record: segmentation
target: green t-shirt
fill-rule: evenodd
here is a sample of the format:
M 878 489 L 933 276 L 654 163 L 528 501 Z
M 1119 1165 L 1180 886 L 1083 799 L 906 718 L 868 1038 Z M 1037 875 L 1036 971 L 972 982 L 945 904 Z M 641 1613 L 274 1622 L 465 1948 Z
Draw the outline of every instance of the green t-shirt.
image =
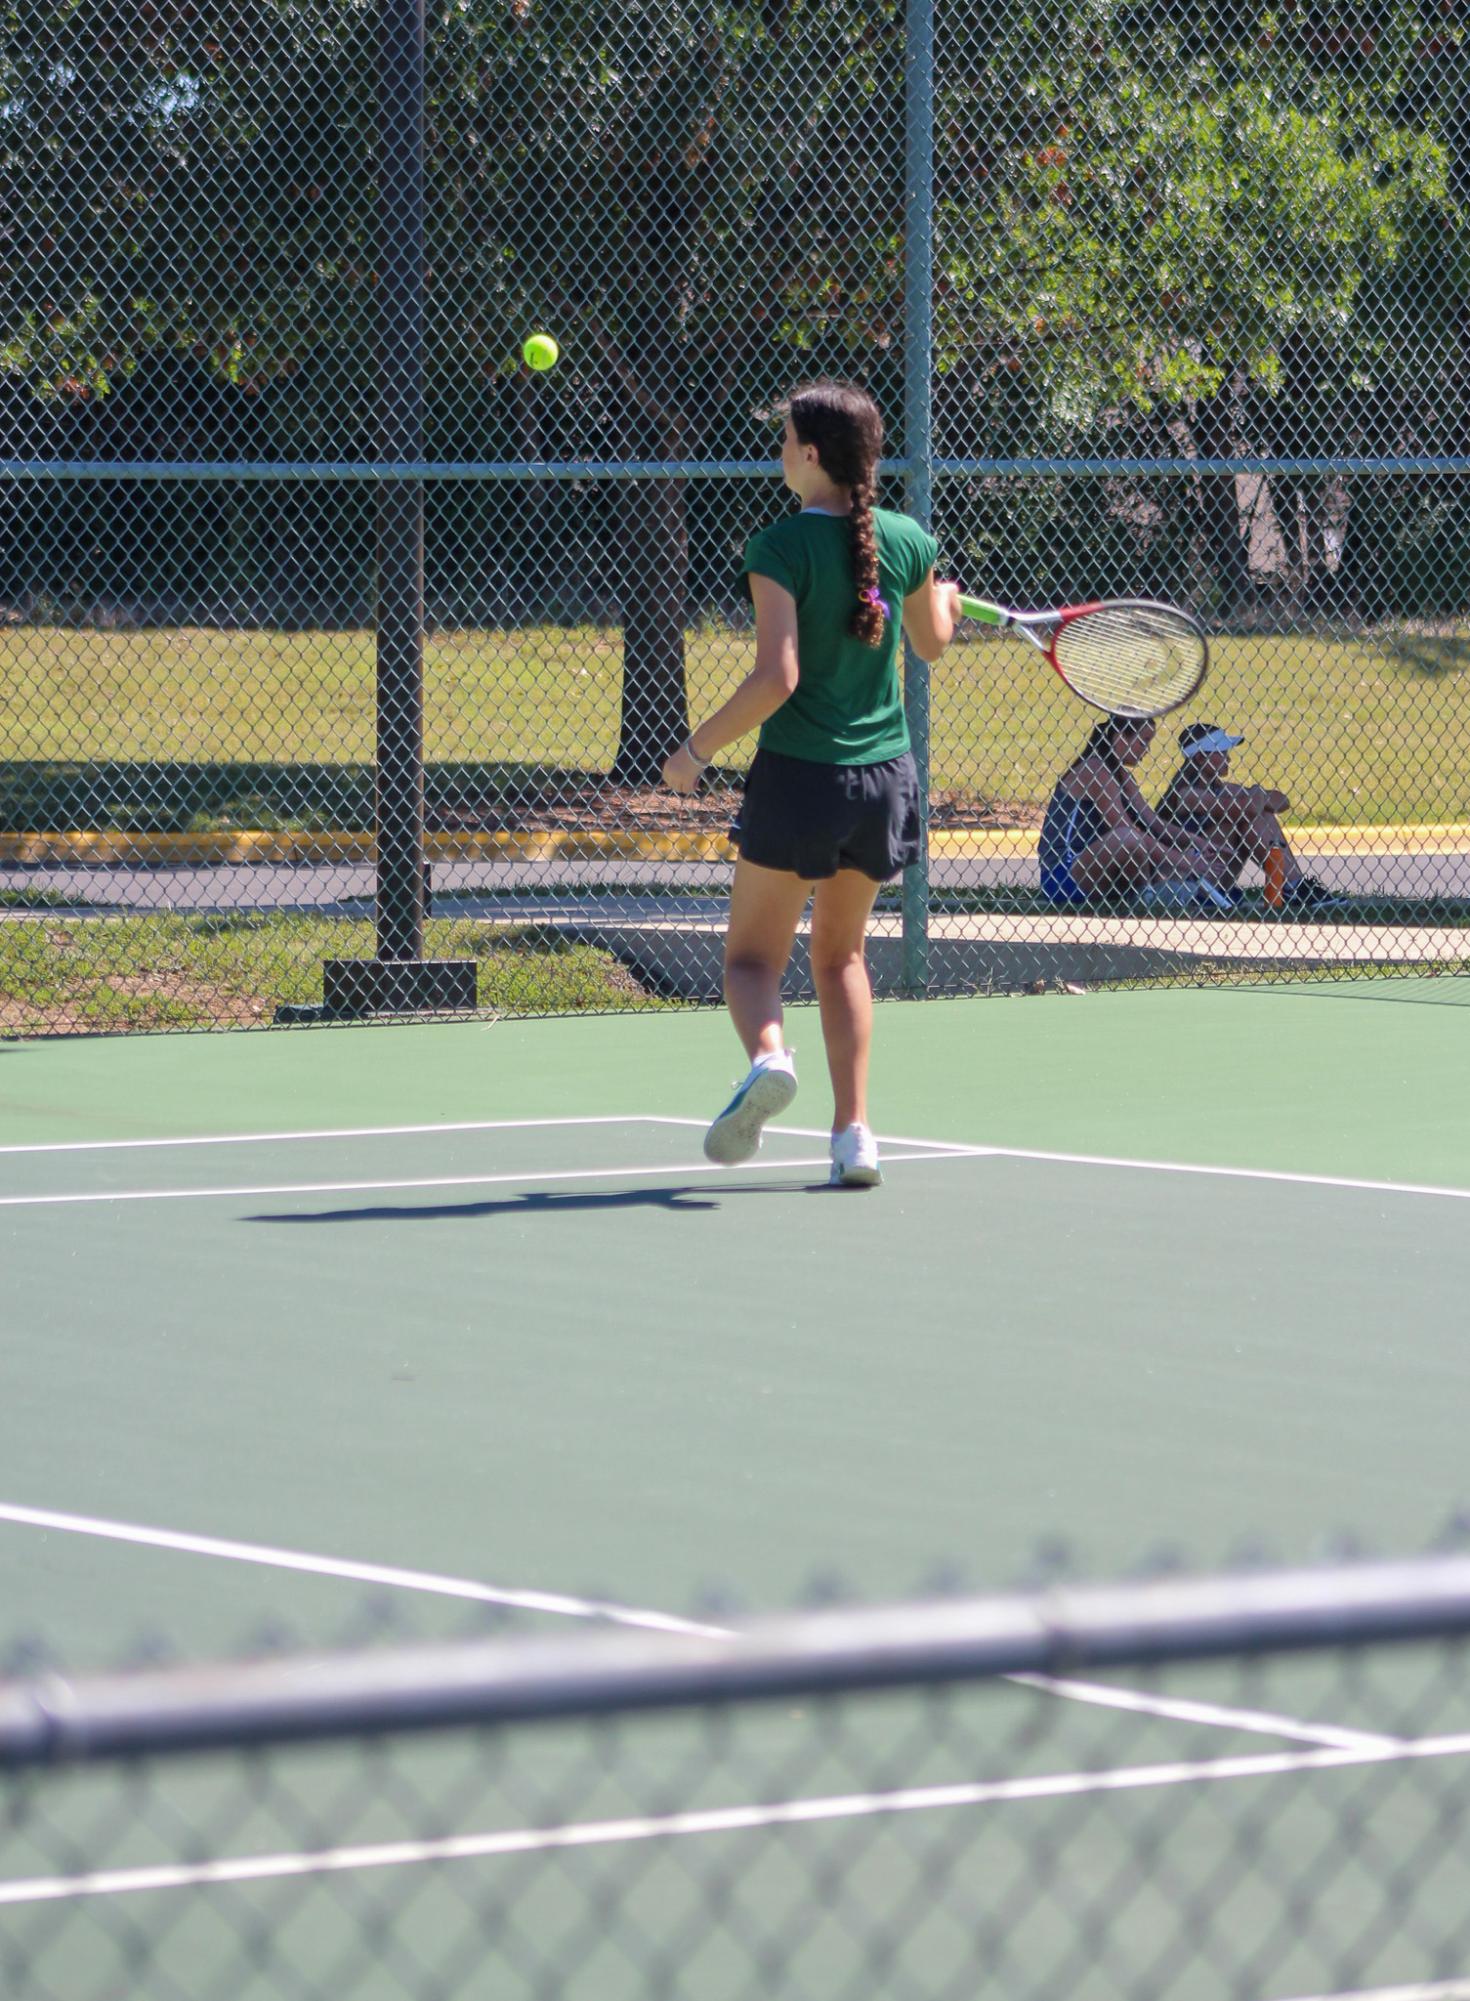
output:
M 809 510 L 783 518 L 749 539 L 741 573 L 764 575 L 790 592 L 797 606 L 799 682 L 791 697 L 763 724 L 758 741 L 763 748 L 821 763 L 872 764 L 900 756 L 910 745 L 898 671 L 903 600 L 922 584 L 937 559 L 937 544 L 927 532 L 901 513 L 873 509 L 881 594 L 890 609 L 879 646 L 866 647 L 848 633 L 857 598 L 851 563 L 851 531 L 848 519 Z

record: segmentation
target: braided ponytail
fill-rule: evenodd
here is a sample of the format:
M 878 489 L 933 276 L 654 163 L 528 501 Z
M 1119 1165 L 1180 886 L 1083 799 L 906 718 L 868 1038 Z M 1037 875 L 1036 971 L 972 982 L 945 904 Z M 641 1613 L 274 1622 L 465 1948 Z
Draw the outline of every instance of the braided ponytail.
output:
M 854 483 L 852 491 L 853 502 L 850 523 L 852 542 L 852 564 L 858 599 L 850 631 L 861 643 L 870 647 L 877 647 L 882 641 L 888 608 L 880 593 L 877 547 L 872 514 L 875 499 L 874 482 Z
M 848 631 L 862 644 L 872 647 L 881 644 L 890 609 L 881 596 L 876 538 L 872 514 L 877 495 L 877 465 L 882 453 L 883 435 L 881 415 L 868 392 L 853 384 L 825 379 L 802 386 L 792 393 L 787 408 L 797 440 L 816 449 L 819 463 L 829 478 L 851 491 L 851 560 L 857 600 Z

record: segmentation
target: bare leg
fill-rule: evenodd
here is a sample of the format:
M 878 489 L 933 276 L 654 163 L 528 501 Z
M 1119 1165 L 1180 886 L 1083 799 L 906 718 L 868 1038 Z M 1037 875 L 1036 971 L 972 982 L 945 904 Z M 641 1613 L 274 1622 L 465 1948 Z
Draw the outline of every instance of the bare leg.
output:
M 859 871 L 847 869 L 817 883 L 813 907 L 811 959 L 834 1098 L 833 1134 L 855 1123 L 867 1124 L 867 1080 L 872 1027 L 872 993 L 865 956 L 866 928 L 880 885 Z
M 781 982 L 812 885 L 789 872 L 766 869 L 741 858 L 736 863 L 726 938 L 724 977 L 726 1003 L 737 1033 L 751 1060 L 784 1047 Z
M 1277 817 L 1269 812 L 1223 817 L 1215 831 L 1206 838 L 1205 850 L 1211 864 L 1206 871 L 1210 879 L 1226 887 L 1234 886 L 1247 862 L 1263 863 L 1270 849 L 1280 849 L 1284 856 L 1284 881 L 1288 884 L 1300 880 L 1303 872 Z
M 1253 830 L 1256 858 L 1262 860 L 1271 848 L 1280 848 L 1284 857 L 1284 880 L 1288 885 L 1301 879 L 1304 872 L 1293 852 L 1279 820 L 1274 814 L 1267 812 L 1259 816 Z
M 1203 835 L 1200 839 L 1201 863 L 1198 872 L 1203 879 L 1225 889 L 1234 888 L 1246 862 L 1255 851 L 1253 841 L 1227 835 Z
M 1071 872 L 1076 885 L 1089 900 L 1105 901 L 1111 892 L 1125 893 L 1155 878 L 1157 844 L 1139 830 L 1130 826 L 1117 828 L 1093 843 L 1074 859 Z

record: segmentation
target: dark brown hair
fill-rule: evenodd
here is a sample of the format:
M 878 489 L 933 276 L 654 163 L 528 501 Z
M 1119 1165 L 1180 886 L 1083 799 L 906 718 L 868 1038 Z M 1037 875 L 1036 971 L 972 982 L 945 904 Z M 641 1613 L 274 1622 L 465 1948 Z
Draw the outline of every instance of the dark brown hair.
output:
M 1120 733 L 1146 726 L 1147 719 L 1110 714 L 1103 717 L 1093 728 L 1083 750 L 1074 762 L 1080 762 L 1089 755 L 1097 756 L 1114 775 L 1121 778 L 1124 772 L 1124 766 L 1116 751 L 1116 738 Z
M 820 466 L 830 479 L 851 491 L 851 555 L 857 602 L 849 630 L 864 646 L 880 645 L 889 608 L 881 598 L 876 540 L 872 512 L 877 496 L 877 468 L 883 445 L 883 424 L 878 408 L 867 392 L 854 383 L 822 378 L 794 389 L 784 405 L 799 443 L 815 448 Z

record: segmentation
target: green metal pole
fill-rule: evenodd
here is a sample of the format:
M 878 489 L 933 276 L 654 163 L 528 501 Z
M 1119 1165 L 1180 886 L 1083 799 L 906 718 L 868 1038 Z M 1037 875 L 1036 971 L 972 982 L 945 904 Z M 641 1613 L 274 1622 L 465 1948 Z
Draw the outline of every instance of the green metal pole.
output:
M 388 479 L 379 489 L 377 628 L 377 943 L 379 960 L 419 962 L 424 954 L 423 864 L 424 846 L 423 760 L 424 488 L 420 479 Z M 380 323 L 381 453 L 386 462 L 413 463 L 422 458 L 424 443 L 425 305 L 425 0 L 379 0 L 379 94 L 380 195 L 383 248 L 379 298 Z
M 933 0 L 908 0 L 905 64 L 906 111 L 905 222 L 905 402 L 904 420 L 905 504 L 907 512 L 926 529 L 932 521 L 931 462 L 932 458 L 934 61 Z M 929 975 L 928 907 L 929 903 L 928 804 L 930 777 L 930 667 L 905 646 L 905 706 L 920 786 L 922 851 L 920 860 L 905 871 L 902 892 L 902 977 L 904 992 L 918 997 L 927 991 Z

